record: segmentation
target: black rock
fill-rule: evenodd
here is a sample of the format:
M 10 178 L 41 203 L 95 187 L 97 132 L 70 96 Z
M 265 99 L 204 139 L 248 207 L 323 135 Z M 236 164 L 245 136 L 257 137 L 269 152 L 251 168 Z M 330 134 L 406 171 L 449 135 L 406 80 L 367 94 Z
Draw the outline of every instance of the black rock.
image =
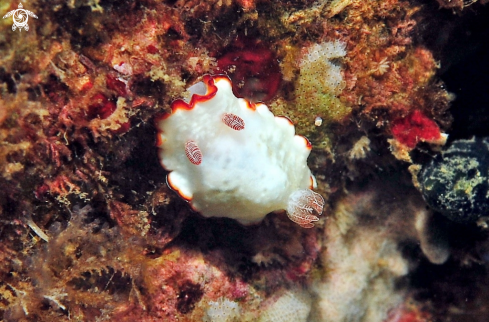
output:
M 456 222 L 473 222 L 482 216 L 487 216 L 489 212 L 489 138 L 474 138 L 470 140 L 458 140 L 453 142 L 449 148 L 444 151 L 429 163 L 423 166 L 418 175 L 418 179 L 423 197 L 430 207 Z

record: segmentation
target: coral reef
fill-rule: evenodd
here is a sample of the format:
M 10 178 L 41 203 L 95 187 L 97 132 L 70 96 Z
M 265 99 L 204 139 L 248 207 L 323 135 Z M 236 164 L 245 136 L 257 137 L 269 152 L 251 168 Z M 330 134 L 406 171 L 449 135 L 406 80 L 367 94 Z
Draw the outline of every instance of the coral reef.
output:
M 485 205 L 475 188 L 487 168 L 481 151 L 457 149 L 470 141 L 447 142 L 452 146 L 440 152 L 448 134 L 452 137 L 450 102 L 454 99 L 440 79 L 447 51 L 434 49 L 438 43 L 449 44 L 448 28 L 429 28 L 429 23 L 450 19 L 463 25 L 472 12 L 484 12 L 484 1 L 473 3 L 467 1 L 341 0 L 298 0 L 286 1 L 246 0 L 34 1 L 22 4 L 39 19 L 29 19 L 29 29 L 13 31 L 11 15 L 0 21 L 0 319 L 4 321 L 363 321 L 471 321 L 487 312 L 488 226 L 483 214 L 471 208 Z M 250 100 L 250 106 L 262 106 L 264 100 L 274 115 L 288 117 L 298 135 L 305 136 L 311 141 L 301 166 L 316 178 L 317 190 L 326 200 L 324 215 L 301 223 L 311 229 L 304 229 L 287 219 L 284 211 L 266 212 L 283 208 L 292 212 L 311 207 L 300 198 L 292 207 L 267 208 L 253 224 L 245 226 L 232 219 L 197 213 L 166 184 L 167 170 L 158 161 L 157 121 L 171 112 L 172 102 L 202 92 L 194 85 L 219 72 L 229 75 L 235 95 Z M 197 167 L 206 163 L 204 145 L 195 138 L 187 138 L 180 147 L 181 160 Z M 217 122 L 229 131 L 244 132 L 250 123 L 236 112 L 220 115 Z M 442 174 L 445 162 L 457 159 L 472 165 L 453 172 L 459 184 Z M 453 188 L 459 193 L 446 205 L 429 193 Z M 236 179 L 236 187 L 254 188 L 260 181 L 249 175 Z M 1 17 L 18 8 L 19 2 L 5 1 L 0 4 Z M 478 200 L 464 212 L 453 211 L 476 193 Z M 272 186 L 278 182 L 273 161 L 266 173 Z M 271 142 L 264 142 L 269 154 L 278 153 Z M 428 176 L 432 172 L 444 181 L 436 184 Z M 462 223 L 444 217 L 469 219 Z M 484 118 L 479 118 L 478 128 L 484 128 Z

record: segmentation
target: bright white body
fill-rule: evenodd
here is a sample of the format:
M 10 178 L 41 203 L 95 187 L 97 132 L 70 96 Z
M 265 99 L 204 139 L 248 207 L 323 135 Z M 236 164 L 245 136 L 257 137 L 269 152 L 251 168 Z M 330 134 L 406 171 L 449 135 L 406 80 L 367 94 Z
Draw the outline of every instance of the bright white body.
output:
M 244 99 L 236 98 L 232 92 L 230 81 L 224 77 L 217 77 L 212 80 L 217 88 L 215 96 L 207 100 L 199 101 L 189 108 L 176 108 L 171 115 L 158 123 L 160 148 L 160 159 L 163 166 L 171 172 L 168 176 L 168 183 L 183 197 L 191 202 L 193 208 L 206 217 L 227 217 L 235 219 L 244 224 L 254 223 L 263 219 L 267 213 L 277 210 L 290 208 L 289 197 L 298 190 L 310 188 L 314 180 L 307 165 L 307 158 L 310 152 L 310 143 L 303 137 L 294 135 L 294 127 L 288 119 L 274 116 L 264 104 L 255 104 L 256 109 Z M 185 143 L 193 140 L 201 150 L 202 162 L 197 165 L 191 162 L 185 152 Z M 243 130 L 236 130 L 225 124 L 222 119 L 226 112 L 241 117 L 245 125 Z

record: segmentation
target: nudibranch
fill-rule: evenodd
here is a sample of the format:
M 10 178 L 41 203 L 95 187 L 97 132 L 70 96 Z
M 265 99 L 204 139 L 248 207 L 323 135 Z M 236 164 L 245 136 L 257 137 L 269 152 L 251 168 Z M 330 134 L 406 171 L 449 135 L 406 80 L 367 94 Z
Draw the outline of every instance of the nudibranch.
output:
M 317 184 L 307 165 L 307 159 L 311 150 L 311 145 L 307 139 L 295 134 L 294 125 L 286 117 L 275 117 L 263 103 L 253 103 L 234 96 L 230 79 L 223 75 L 214 76 L 206 75 L 202 81 L 191 86 L 188 91 L 191 95 L 190 101 L 176 100 L 171 104 L 172 112 L 157 120 L 157 142 L 161 164 L 169 172 L 167 179 L 169 186 L 190 203 L 193 209 L 208 217 L 227 217 L 232 218 L 243 224 L 251 224 L 259 222 L 270 212 L 285 209 L 290 219 L 304 228 L 311 228 L 323 210 L 324 200 L 321 195 L 310 190 Z

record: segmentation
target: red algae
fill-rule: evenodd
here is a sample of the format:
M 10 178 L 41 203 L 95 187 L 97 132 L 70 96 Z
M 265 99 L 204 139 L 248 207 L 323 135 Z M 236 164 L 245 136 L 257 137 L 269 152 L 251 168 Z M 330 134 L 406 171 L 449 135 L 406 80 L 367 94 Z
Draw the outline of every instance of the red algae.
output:
M 125 83 L 116 77 L 118 76 L 114 73 L 110 73 L 107 75 L 106 82 L 107 88 L 112 90 L 116 92 L 119 96 L 125 96 L 128 94 L 127 91 L 126 87 L 127 87 L 126 83 Z
M 105 119 L 109 117 L 116 109 L 115 103 L 111 101 L 101 93 L 99 93 L 90 98 L 93 104 L 88 106 L 88 110 L 87 115 L 90 120 L 96 118 Z
M 262 101 L 266 102 L 271 100 L 276 94 L 282 80 L 282 76 L 275 55 L 267 44 L 263 42 L 258 42 L 249 38 L 240 38 L 230 46 L 222 50 L 223 54 L 217 58 L 217 71 L 226 73 L 231 79 L 233 83 L 233 90 L 238 97 L 243 97 L 253 102 Z
M 410 148 L 414 148 L 418 142 L 433 142 L 441 139 L 441 133 L 437 124 L 426 116 L 419 110 L 415 110 L 406 117 L 397 119 L 392 122 L 392 133 L 395 139 Z

